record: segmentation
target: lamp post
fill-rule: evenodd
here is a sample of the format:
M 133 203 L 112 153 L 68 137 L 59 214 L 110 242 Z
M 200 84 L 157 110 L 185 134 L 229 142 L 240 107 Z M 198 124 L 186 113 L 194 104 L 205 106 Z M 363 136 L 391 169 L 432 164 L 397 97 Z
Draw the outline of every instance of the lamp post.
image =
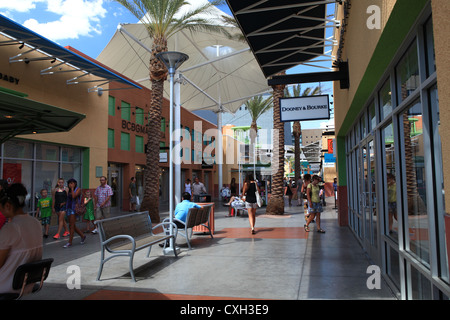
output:
M 170 134 L 169 149 L 169 215 L 170 223 L 174 222 L 173 221 L 173 195 L 174 197 L 173 175 L 173 129 L 174 89 L 174 75 L 176 71 L 181 65 L 183 63 L 188 60 L 189 56 L 183 53 L 174 51 L 168 51 L 166 52 L 162 52 L 156 55 L 159 60 L 164 63 L 168 70 L 170 78 L 170 111 L 169 130 Z M 171 254 L 175 252 L 174 241 L 172 237 L 170 240 L 170 247 L 164 249 L 164 254 Z M 170 227 L 170 235 L 173 235 L 173 229 L 174 228 Z

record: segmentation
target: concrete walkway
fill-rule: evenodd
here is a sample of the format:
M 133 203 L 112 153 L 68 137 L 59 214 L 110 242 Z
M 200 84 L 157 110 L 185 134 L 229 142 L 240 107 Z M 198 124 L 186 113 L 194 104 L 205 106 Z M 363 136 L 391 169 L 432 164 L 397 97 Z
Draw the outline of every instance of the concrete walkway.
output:
M 45 239 L 44 244 L 44 257 L 53 257 L 55 261 L 42 291 L 33 295 L 28 295 L 23 299 L 131 299 L 135 300 L 146 299 L 187 299 L 191 300 L 210 299 L 274 299 L 289 300 L 318 299 L 396 299 L 383 280 L 380 289 L 369 290 L 366 284 L 368 277 L 367 268 L 370 264 L 356 239 L 348 227 L 338 227 L 334 200 L 330 198 L 322 216 L 322 226 L 326 234 L 317 233 L 315 225 L 311 224 L 310 233 L 305 232 L 303 208 L 298 206 L 285 206 L 285 216 L 266 216 L 264 207 L 257 209 L 256 234 L 251 234 L 247 215 L 235 217 L 225 217 L 229 209 L 218 202 L 215 206 L 215 229 L 214 240 L 207 235 L 195 235 L 191 243 L 194 250 L 189 250 L 183 236 L 176 239 L 181 252 L 178 258 L 162 255 L 162 248 L 154 246 L 150 258 L 146 258 L 146 250 L 137 251 L 134 261 L 134 267 L 137 283 L 132 282 L 128 269 L 128 259 L 124 257 L 116 258 L 106 263 L 100 281 L 96 281 L 100 258 L 100 248 L 98 236 L 89 234 L 85 245 L 79 245 L 79 236 L 75 237 L 71 248 L 63 250 L 64 240 Z M 79 283 L 80 288 L 68 289 Z M 81 282 L 76 278 L 76 274 L 81 274 Z M 167 216 L 167 212 L 162 212 L 161 217 Z

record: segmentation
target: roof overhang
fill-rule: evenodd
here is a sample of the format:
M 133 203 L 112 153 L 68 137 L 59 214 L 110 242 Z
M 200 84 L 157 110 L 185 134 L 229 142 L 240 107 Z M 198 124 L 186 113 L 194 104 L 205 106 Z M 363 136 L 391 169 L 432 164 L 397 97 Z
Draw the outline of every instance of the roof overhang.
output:
M 230 9 L 238 23 L 265 77 L 270 78 L 287 70 L 300 65 L 310 65 L 314 60 L 327 61 L 335 61 L 331 53 L 333 46 L 337 45 L 337 41 L 332 37 L 326 37 L 326 29 L 340 27 L 340 22 L 327 15 L 327 5 L 341 4 L 346 0 L 257 0 L 251 1 L 227 0 Z M 328 81 L 329 75 L 334 72 L 315 73 L 315 80 L 322 81 Z M 338 79 L 331 77 L 333 81 L 345 78 L 347 65 L 343 66 L 341 74 L 337 75 Z M 298 77 L 295 83 L 314 82 L 307 78 L 303 79 Z M 285 76 L 277 76 L 279 84 Z M 345 87 L 345 80 L 341 87 Z
M 77 113 L 39 102 L 27 99 L 25 94 L 2 88 L 0 91 L 0 144 L 18 135 L 44 133 L 65 132 L 70 130 L 86 117 L 84 114 Z
M 50 75 L 63 72 L 70 72 L 66 70 L 61 70 L 60 66 L 65 65 L 70 66 L 75 74 L 75 76 L 67 80 L 67 84 L 75 84 L 91 82 L 96 82 L 101 83 L 92 88 L 88 91 L 95 91 L 100 85 L 104 85 L 112 81 L 117 81 L 129 85 L 133 88 L 141 89 L 141 87 L 113 72 L 75 53 L 32 31 L 0 14 L 0 32 L 8 38 L 8 40 L 0 41 L 0 46 L 11 45 L 17 45 L 21 52 L 15 56 L 9 58 L 9 63 L 16 63 L 20 62 L 29 63 L 33 61 L 40 61 L 47 60 L 51 62 L 51 66 L 40 71 L 42 75 Z M 87 80 L 86 75 L 92 75 L 100 79 L 91 79 Z M 36 56 L 36 51 L 41 54 Z

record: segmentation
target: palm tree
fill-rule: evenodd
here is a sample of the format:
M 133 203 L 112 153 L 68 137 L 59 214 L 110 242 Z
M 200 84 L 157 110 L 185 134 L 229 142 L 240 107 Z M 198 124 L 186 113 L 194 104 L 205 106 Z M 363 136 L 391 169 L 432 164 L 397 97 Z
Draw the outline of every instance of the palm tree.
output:
M 263 114 L 273 107 L 272 104 L 272 96 L 265 99 L 261 96 L 257 96 L 245 102 L 245 105 L 250 114 L 252 120 L 249 133 L 251 146 L 253 146 L 249 149 L 250 153 L 250 159 L 255 159 L 256 149 L 255 142 L 257 135 L 258 130 L 257 123 L 258 118 Z M 253 164 L 256 165 L 256 160 Z
M 301 151 L 300 146 L 301 126 L 300 121 L 294 121 L 293 125 L 294 147 L 295 148 L 294 153 L 295 162 L 294 166 L 295 176 L 295 182 L 297 182 L 300 176 L 301 169 L 300 158 Z M 321 90 L 320 85 L 314 88 L 310 87 L 306 88 L 301 94 L 301 85 L 299 84 L 295 86 L 294 85 L 291 96 L 291 91 L 285 88 L 285 97 L 293 97 L 308 96 L 312 96 L 318 94 Z
M 274 126 L 273 145 L 272 178 L 271 196 L 266 209 L 266 214 L 275 215 L 284 215 L 284 187 L 283 183 L 284 173 L 284 123 L 280 121 L 280 98 L 284 97 L 284 91 L 285 85 L 275 85 L 273 88 L 273 116 Z M 281 74 L 284 75 L 285 71 Z
M 199 16 L 202 14 L 209 13 L 213 6 L 221 4 L 224 0 L 214 0 L 182 14 L 178 19 L 176 15 L 180 13 L 182 7 L 190 3 L 185 0 L 114 0 L 122 5 L 128 10 L 145 25 L 149 35 L 153 40 L 152 49 L 150 60 L 149 72 L 151 83 L 151 101 L 149 105 L 148 140 L 148 146 L 146 156 L 145 185 L 143 202 L 141 206 L 142 210 L 148 210 L 152 221 L 155 222 L 160 222 L 159 211 L 159 179 L 160 175 L 159 160 L 159 139 L 160 133 L 161 113 L 163 97 L 163 88 L 168 72 L 163 63 L 156 57 L 159 53 L 168 51 L 168 47 L 167 42 L 170 37 L 181 30 L 189 30 L 194 32 L 198 30 L 203 30 L 213 32 L 224 32 L 222 27 L 213 24 L 207 19 Z
M 261 96 L 257 96 L 245 102 L 245 105 L 250 114 L 252 120 L 251 124 L 251 128 L 250 135 L 251 143 L 254 145 L 258 130 L 257 125 L 257 121 L 259 117 L 273 107 L 272 104 L 272 96 L 265 99 Z

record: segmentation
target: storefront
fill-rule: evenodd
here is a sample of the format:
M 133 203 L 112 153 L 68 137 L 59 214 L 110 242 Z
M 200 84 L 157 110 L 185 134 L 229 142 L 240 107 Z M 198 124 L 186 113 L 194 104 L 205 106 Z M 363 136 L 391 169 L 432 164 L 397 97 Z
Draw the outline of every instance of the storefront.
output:
M 148 108 L 151 98 L 151 91 L 145 87 L 141 90 L 131 89 L 127 86 L 113 81 L 109 86 L 108 97 L 108 182 L 117 192 L 112 205 L 129 211 L 129 187 L 132 177 L 136 178 L 136 186 L 139 199 L 142 201 L 144 193 L 144 173 L 146 161 L 147 129 L 146 125 L 147 121 Z M 181 187 L 183 192 L 186 178 L 193 181 L 196 176 L 205 186 L 208 194 L 217 195 L 217 177 L 215 165 L 205 165 L 204 161 L 206 156 L 204 152 L 206 147 L 211 144 L 215 145 L 213 136 L 207 134 L 208 130 L 218 128 L 214 125 L 181 107 L 181 134 L 184 140 L 180 151 L 181 163 Z M 169 149 L 169 101 L 164 98 L 163 103 L 160 136 L 154 138 L 159 138 L 160 144 L 160 149 L 155 151 L 160 153 L 160 203 L 167 204 L 169 197 Z
M 403 299 L 446 299 L 450 298 L 448 251 L 450 231 L 446 225 L 445 187 L 450 171 L 450 167 L 444 160 L 450 150 L 443 141 L 450 131 L 445 123 L 450 117 L 448 102 L 441 98 L 450 88 L 447 75 L 448 63 L 448 50 L 439 50 L 448 35 L 450 4 L 445 1 L 421 1 L 385 0 L 368 12 L 367 3 L 359 1 L 351 1 L 351 9 L 347 1 L 340 9 L 339 16 L 346 26 L 345 30 L 337 30 L 341 44 L 334 52 L 341 60 L 349 62 L 350 76 L 350 90 L 340 90 L 336 84 L 334 96 L 337 140 L 338 194 L 339 220 L 341 225 L 348 225 L 369 255 L 374 264 L 378 265 L 390 287 Z
M 75 178 L 83 189 L 94 189 L 98 184 L 98 176 L 107 174 L 107 134 L 104 129 L 108 127 L 107 108 L 107 96 L 95 92 L 95 85 L 112 80 L 119 81 L 134 85 L 96 64 L 91 62 L 47 39 L 0 15 L 2 30 L 0 37 L 1 48 L 0 53 L 0 100 L 0 168 L 0 178 L 5 179 L 10 183 L 22 182 L 28 190 L 27 212 L 35 212 L 35 202 L 42 188 L 49 191 L 56 186 L 58 178 Z

